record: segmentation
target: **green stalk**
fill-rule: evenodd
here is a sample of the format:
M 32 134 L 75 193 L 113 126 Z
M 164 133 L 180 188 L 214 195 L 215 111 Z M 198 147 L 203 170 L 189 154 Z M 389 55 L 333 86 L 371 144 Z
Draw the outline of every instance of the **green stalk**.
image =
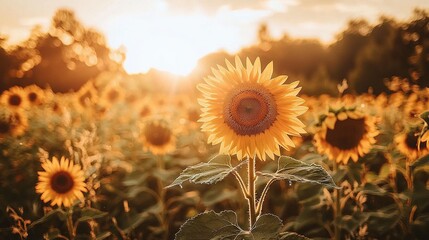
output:
M 161 179 L 157 178 L 157 181 L 159 198 L 161 206 L 161 214 L 160 218 L 161 224 L 164 230 L 163 237 L 163 239 L 167 239 L 169 234 L 169 228 L 168 223 L 166 220 L 167 217 L 166 212 L 167 210 L 165 204 L 165 198 L 166 192 L 164 186 L 164 185 Z M 159 156 L 157 156 L 157 167 L 160 171 L 165 169 L 165 165 L 163 157 Z
M 249 210 L 249 230 L 251 230 L 253 226 L 256 221 L 256 217 L 255 196 L 255 183 L 256 177 L 255 179 L 256 174 L 255 167 L 255 159 L 253 158 L 249 158 L 248 161 L 248 194 L 246 198 L 248 202 Z
M 73 213 L 71 208 L 70 208 L 66 215 L 67 215 L 66 221 L 68 230 L 70 236 L 70 240 L 73 240 L 75 237 L 74 227 L 73 224 L 72 215 Z
M 340 222 L 341 216 L 341 205 L 340 201 L 341 197 L 341 189 L 337 188 L 333 191 L 335 191 L 335 197 L 334 220 L 335 240 L 340 240 L 341 234 L 341 230 L 339 224 L 340 226 L 341 220 Z M 334 161 L 333 169 L 335 174 L 338 170 L 338 165 L 336 161 Z

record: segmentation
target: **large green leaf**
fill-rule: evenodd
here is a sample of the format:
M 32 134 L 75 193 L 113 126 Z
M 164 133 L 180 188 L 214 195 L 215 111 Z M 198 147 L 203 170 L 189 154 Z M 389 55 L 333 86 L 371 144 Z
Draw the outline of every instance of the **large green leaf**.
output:
M 295 159 L 287 156 L 281 156 L 278 160 L 278 167 L 276 172 L 258 172 L 259 175 L 268 177 L 273 178 L 277 180 L 286 180 L 298 182 L 320 184 L 332 188 L 339 188 L 334 182 L 332 178 L 322 166 L 315 164 L 308 164 L 304 162 Z
M 179 185 L 180 186 L 186 181 L 201 184 L 212 184 L 222 180 L 229 174 L 245 163 L 246 161 L 241 162 L 241 163 L 234 167 L 231 163 L 231 157 L 228 155 L 218 155 L 206 163 L 202 163 L 186 168 L 167 188 Z
M 240 228 L 237 222 L 237 217 L 234 211 L 224 211 L 220 213 L 215 213 L 214 211 L 210 211 L 198 215 L 184 223 L 174 239 L 179 240 L 191 239 L 196 240 L 221 240 L 219 239 L 228 240 L 274 240 L 278 239 L 278 232 L 282 224 L 281 220 L 276 216 L 271 214 L 264 214 L 258 218 L 250 231 L 246 231 Z
M 77 219 L 77 222 L 82 222 L 87 221 L 93 219 L 100 218 L 105 216 L 109 213 L 105 212 L 103 212 L 97 209 L 91 208 L 84 208 L 81 210 L 81 214 L 80 218 Z
M 264 214 L 257 219 L 250 233 L 251 238 L 249 239 L 269 240 L 273 240 L 278 239 L 278 232 L 281 226 L 282 226 L 282 222 L 277 216 L 270 214 Z
M 175 238 L 177 240 L 186 240 L 190 239 L 199 240 L 204 240 L 237 239 L 236 237 L 243 233 L 243 230 L 238 226 L 236 213 L 232 211 L 224 211 L 218 214 L 213 211 L 210 211 L 200 214 L 184 223 L 181 227 Z
M 64 212 L 61 208 L 57 208 L 57 209 L 51 211 L 45 215 L 41 218 L 33 222 L 29 225 L 29 228 L 31 228 L 38 224 L 43 223 L 48 221 L 56 216 L 61 220 L 65 220 L 66 218 L 66 212 Z

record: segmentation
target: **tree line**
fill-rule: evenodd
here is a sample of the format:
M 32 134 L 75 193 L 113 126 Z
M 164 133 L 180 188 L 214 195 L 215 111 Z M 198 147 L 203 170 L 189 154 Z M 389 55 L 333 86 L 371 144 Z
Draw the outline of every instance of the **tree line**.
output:
M 394 76 L 406 79 L 421 86 L 429 86 L 429 12 L 423 9 L 415 9 L 409 21 L 401 22 L 389 17 L 381 17 L 376 24 L 369 24 L 365 19 L 356 19 L 349 21 L 346 27 L 339 33 L 331 44 L 326 45 L 315 39 L 297 39 L 284 35 L 278 39 L 271 37 L 268 25 L 262 24 L 258 31 L 258 42 L 253 45 L 242 49 L 236 55 L 253 59 L 260 57 L 263 65 L 274 60 L 274 75 L 284 74 L 295 80 L 300 80 L 305 87 L 302 92 L 309 94 L 336 93 L 336 85 L 344 79 L 348 81 L 352 91 L 358 93 L 369 92 L 378 93 L 388 91 L 385 85 L 386 80 Z M 125 52 L 109 48 L 103 35 L 96 30 L 84 26 L 76 18 L 72 11 L 60 8 L 53 17 L 48 32 L 44 32 L 36 26 L 28 39 L 14 46 L 6 47 L 6 38 L 0 36 L 0 92 L 15 85 L 25 86 L 35 84 L 44 87 L 49 87 L 56 92 L 64 92 L 76 90 L 87 81 L 106 71 L 124 71 L 122 64 L 126 57 Z M 232 61 L 235 54 L 219 51 L 207 55 L 200 59 L 198 66 L 187 78 L 194 84 L 212 72 L 209 68 L 223 63 L 225 58 Z

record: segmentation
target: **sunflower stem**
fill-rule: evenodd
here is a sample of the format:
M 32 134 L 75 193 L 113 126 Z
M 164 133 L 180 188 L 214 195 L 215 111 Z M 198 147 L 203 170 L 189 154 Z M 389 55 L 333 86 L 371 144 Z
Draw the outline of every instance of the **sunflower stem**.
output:
M 266 197 L 268 191 L 271 185 L 275 180 L 274 178 L 271 178 L 267 183 L 264 188 L 260 198 L 257 204 L 256 209 L 256 214 L 258 218 L 261 215 L 262 211 L 263 204 Z
M 160 222 L 161 225 L 164 230 L 163 235 L 163 239 L 168 239 L 169 232 L 169 228 L 168 223 L 166 220 L 167 215 L 166 214 L 167 208 L 166 210 L 165 199 L 166 191 L 164 187 L 164 185 L 161 179 L 157 178 L 158 191 L 160 204 L 161 205 Z M 165 165 L 164 158 L 161 156 L 157 156 L 157 166 L 158 170 L 163 170 L 165 169 Z
M 67 219 L 66 217 L 67 228 L 70 236 L 70 240 L 73 240 L 75 238 L 75 234 L 73 221 L 72 217 L 73 213 L 72 207 L 71 206 L 68 212 L 67 210 Z
M 340 230 L 341 216 L 341 205 L 340 201 L 341 195 L 341 189 L 336 188 L 334 191 L 335 191 L 335 206 L 334 211 L 334 226 L 335 240 L 340 240 L 341 234 Z M 338 163 L 334 160 L 333 168 L 334 174 L 338 171 Z
M 413 177 L 413 173 L 411 168 L 410 163 L 411 162 L 410 159 L 407 159 L 406 164 L 405 162 L 406 166 L 406 174 L 407 186 L 410 191 L 413 192 L 414 185 L 413 181 L 414 181 Z
M 248 202 L 249 210 L 249 230 L 251 230 L 253 226 L 256 221 L 256 217 L 255 198 L 255 182 L 256 178 L 255 177 L 256 173 L 255 168 L 255 159 L 253 158 L 248 158 L 248 196 L 246 197 Z
M 233 174 L 236 178 L 239 184 L 239 185 L 244 197 L 247 199 L 247 198 L 249 195 L 248 191 L 247 190 L 246 186 L 242 178 L 238 172 L 236 171 L 231 172 L 233 173 Z

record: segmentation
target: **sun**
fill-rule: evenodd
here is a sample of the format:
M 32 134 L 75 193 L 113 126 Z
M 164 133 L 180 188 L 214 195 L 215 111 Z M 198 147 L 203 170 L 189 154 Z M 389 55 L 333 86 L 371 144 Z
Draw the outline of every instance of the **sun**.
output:
M 124 68 L 129 74 L 146 72 L 153 68 L 182 76 L 188 75 L 196 66 L 199 59 L 207 54 L 219 50 L 223 50 L 231 52 L 239 50 L 243 43 L 242 42 L 243 37 L 247 37 L 251 41 L 252 39 L 234 28 L 225 26 L 225 20 L 220 16 L 212 17 L 202 14 L 176 15 L 162 11 L 156 11 L 143 15 L 122 15 L 109 20 L 105 30 L 109 44 L 113 47 L 124 47 L 126 51 L 126 58 L 124 62 Z

